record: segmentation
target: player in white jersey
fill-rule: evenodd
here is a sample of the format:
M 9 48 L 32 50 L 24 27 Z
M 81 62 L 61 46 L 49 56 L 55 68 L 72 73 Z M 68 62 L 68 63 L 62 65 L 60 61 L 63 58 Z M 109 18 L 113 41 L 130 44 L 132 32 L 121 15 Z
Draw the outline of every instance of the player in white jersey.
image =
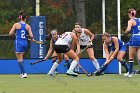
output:
M 75 29 L 74 27 L 73 32 L 75 32 L 79 40 L 80 48 L 80 49 L 84 49 L 85 47 L 90 46 L 86 49 L 86 53 L 87 52 L 89 57 L 92 61 L 92 62 L 96 69 L 97 71 L 100 67 L 99 68 L 99 64 L 97 60 L 94 55 L 93 45 L 92 42 L 94 38 L 94 34 L 91 33 L 88 29 L 84 28 L 82 28 L 80 23 L 78 22 L 76 23 L 75 24 Z
M 53 29 L 55 30 L 51 30 L 51 34 L 50 35 L 51 39 L 50 42 L 50 46 L 46 56 L 44 59 L 45 60 L 47 60 L 50 56 L 52 53 L 52 63 L 56 62 L 57 58 L 57 55 L 55 51 L 54 50 L 55 41 L 56 43 L 57 39 L 61 37 L 61 35 L 58 35 L 57 30 L 58 29 Z M 68 56 L 65 54 L 63 54 L 64 59 L 66 63 L 70 63 L 68 62 L 70 61 Z M 59 74 L 58 73 L 56 68 L 55 74 Z M 68 66 L 70 65 L 68 65 L 67 68 L 70 68 Z
M 63 33 L 61 37 L 55 42 L 54 49 L 56 51 L 58 59 L 53 65 L 48 74 L 50 76 L 54 76 L 54 72 L 55 70 L 61 62 L 62 60 L 62 54 L 64 53 L 69 56 L 69 57 L 73 59 L 73 60 L 70 66 L 69 71 L 68 69 L 66 73 L 67 75 L 78 76 L 78 74 L 73 72 L 73 70 L 77 64 L 78 60 L 79 62 L 79 57 L 77 55 L 72 49 L 74 49 L 74 46 L 76 43 L 78 52 L 80 52 L 80 46 L 78 40 L 78 38 L 77 38 L 75 33 L 71 32 L 66 32 L 64 33 Z M 72 44 L 70 49 L 69 44 L 70 43 Z

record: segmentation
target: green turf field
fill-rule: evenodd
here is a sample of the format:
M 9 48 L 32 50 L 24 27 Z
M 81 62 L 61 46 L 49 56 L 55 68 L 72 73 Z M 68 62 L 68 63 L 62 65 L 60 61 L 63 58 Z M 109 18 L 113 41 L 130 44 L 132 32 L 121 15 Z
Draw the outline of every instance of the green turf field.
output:
M 113 74 L 106 74 L 102 76 L 87 77 L 87 76 L 83 74 L 78 76 L 79 77 L 74 77 L 68 76 L 64 74 L 60 74 L 52 78 L 53 77 L 48 77 L 47 75 L 43 74 L 32 74 L 28 75 L 28 78 L 23 79 L 19 78 L 19 75 L 0 75 L 0 93 L 139 93 L 140 91 L 140 75 L 134 75 L 134 77 L 132 78 L 124 78 L 123 75 Z

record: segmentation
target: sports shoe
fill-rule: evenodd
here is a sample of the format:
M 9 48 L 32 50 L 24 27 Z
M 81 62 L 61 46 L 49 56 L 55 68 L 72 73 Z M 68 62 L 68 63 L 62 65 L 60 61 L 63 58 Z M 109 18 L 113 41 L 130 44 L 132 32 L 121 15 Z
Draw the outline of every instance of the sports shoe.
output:
M 22 74 L 21 72 L 20 77 L 22 77 L 23 73 Z
M 102 75 L 101 74 L 99 70 L 98 70 L 94 72 L 93 75 L 98 76 Z
M 59 74 L 56 70 L 54 73 L 54 75 L 58 75 Z
M 51 77 L 54 77 L 54 74 L 50 73 L 46 74 Z
M 127 77 L 129 73 L 129 72 L 123 74 L 125 75 L 123 76 Z
M 74 76 L 78 76 L 78 74 L 73 72 L 73 70 L 67 70 L 66 74 L 69 75 Z
M 130 74 L 126 77 L 132 78 L 133 76 L 134 75 Z
M 74 73 L 80 74 L 80 72 L 78 71 L 74 71 Z
M 126 77 L 132 78 L 134 76 L 132 74 L 128 74 L 130 73 L 128 72 L 123 75 Z
M 27 78 L 27 73 L 23 73 L 25 74 L 21 74 L 21 78 Z

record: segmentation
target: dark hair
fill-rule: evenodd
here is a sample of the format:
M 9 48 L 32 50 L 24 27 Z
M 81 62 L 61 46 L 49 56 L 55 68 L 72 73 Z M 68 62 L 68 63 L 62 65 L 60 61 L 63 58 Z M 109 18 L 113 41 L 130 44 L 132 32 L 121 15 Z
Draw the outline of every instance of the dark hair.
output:
M 19 19 L 21 20 L 25 20 L 26 18 L 27 17 L 25 12 L 23 11 L 25 10 L 20 10 L 22 11 L 19 11 L 18 15 L 19 13 Z
M 76 22 L 75 25 L 80 25 L 81 27 L 81 23 L 80 22 Z
M 136 10 L 132 8 L 128 10 L 128 13 L 131 13 L 132 16 L 136 16 Z

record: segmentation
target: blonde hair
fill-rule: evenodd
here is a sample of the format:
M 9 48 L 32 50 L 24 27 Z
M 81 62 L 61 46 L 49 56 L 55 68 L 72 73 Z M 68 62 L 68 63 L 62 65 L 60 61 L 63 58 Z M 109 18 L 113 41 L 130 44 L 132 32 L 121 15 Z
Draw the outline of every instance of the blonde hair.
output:
M 104 37 L 110 37 L 111 35 L 109 33 L 105 32 L 102 34 L 102 37 L 106 36 Z
M 53 29 L 52 31 L 51 29 L 51 35 L 55 33 L 57 33 L 57 29 Z

